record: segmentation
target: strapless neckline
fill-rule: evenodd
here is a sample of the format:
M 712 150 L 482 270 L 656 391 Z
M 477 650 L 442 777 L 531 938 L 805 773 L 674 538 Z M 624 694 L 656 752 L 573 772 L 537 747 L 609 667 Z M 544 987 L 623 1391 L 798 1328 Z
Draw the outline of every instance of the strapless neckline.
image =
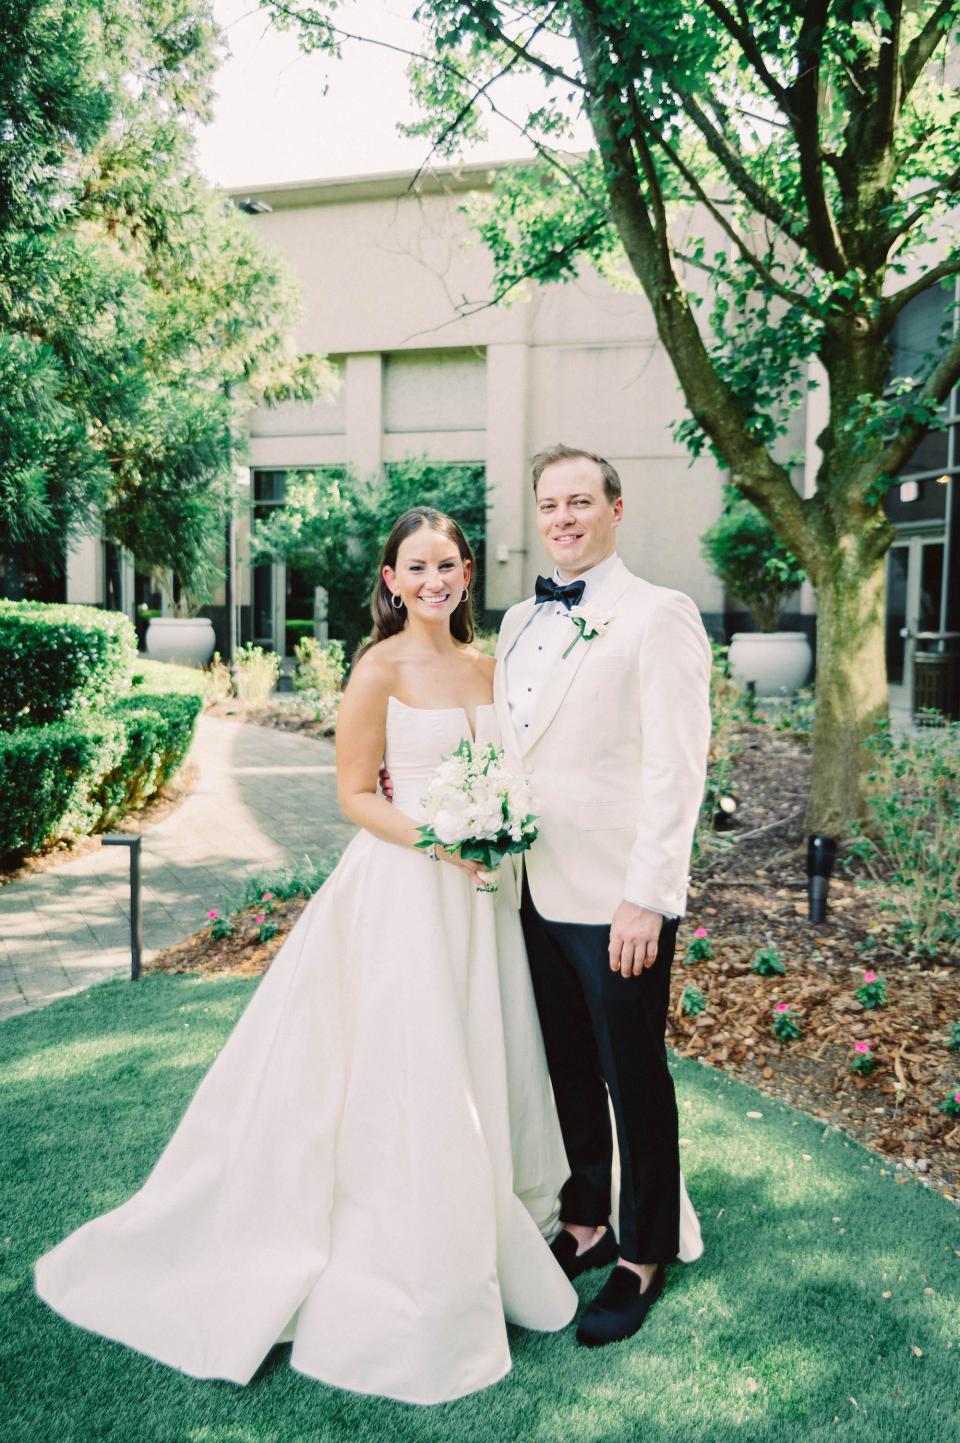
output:
M 447 713 L 461 715 L 466 718 L 471 742 L 476 744 L 477 738 L 477 729 L 470 726 L 470 716 L 465 707 L 461 706 L 445 707 L 414 707 L 404 702 L 393 694 L 389 694 L 388 703 L 392 702 L 407 711 L 420 712 L 427 714 L 443 714 Z M 482 711 L 495 710 L 495 702 L 486 704 L 479 704 L 476 709 L 477 719 Z

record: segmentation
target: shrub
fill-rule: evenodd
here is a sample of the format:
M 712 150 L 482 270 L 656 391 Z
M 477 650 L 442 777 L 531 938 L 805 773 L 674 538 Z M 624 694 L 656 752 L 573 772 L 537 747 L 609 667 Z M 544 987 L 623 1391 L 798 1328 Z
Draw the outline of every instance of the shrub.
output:
M 346 667 L 343 645 L 335 639 L 324 646 L 311 636 L 305 636 L 298 642 L 295 653 L 297 662 L 294 678 L 294 685 L 297 691 L 315 693 L 321 700 L 331 703 L 335 701 L 341 689 Z
M 121 764 L 126 744 L 125 726 L 117 717 L 101 717 L 23 729 L 0 734 L 0 857 L 8 861 L 36 851 L 64 837 L 87 833 L 95 827 L 102 812 L 93 797 L 105 780 Z
M 960 945 L 960 723 L 936 731 L 925 729 L 917 735 L 893 737 L 885 725 L 869 743 L 877 760 L 870 774 L 872 826 L 855 838 L 851 851 L 875 863 L 887 874 L 879 881 L 864 884 L 880 891 L 880 908 L 894 915 L 893 933 L 897 946 L 911 955 L 931 960 Z
M 202 702 L 197 696 L 143 694 L 121 700 L 109 712 L 70 721 L 0 733 L 0 857 L 8 861 L 32 853 L 59 840 L 104 829 L 130 809 L 141 805 L 171 778 L 186 757 Z
M 146 693 L 124 699 L 113 710 L 113 714 L 122 717 L 125 721 L 131 716 L 147 712 L 160 716 L 164 725 L 155 789 L 164 787 L 184 762 L 194 737 L 197 719 L 202 709 L 202 699 L 195 695 L 172 693 L 161 694 Z
M 751 971 L 760 976 L 784 975 L 787 969 L 781 953 L 775 945 L 769 944 L 757 950 L 751 964 Z
M 68 720 L 99 710 L 129 690 L 136 656 L 136 635 L 132 624 L 124 614 L 84 606 L 0 601 L 0 730 L 23 725 L 37 726 Z
M 793 555 L 780 542 L 769 523 L 757 508 L 732 486 L 726 486 L 722 514 L 700 538 L 704 559 L 729 592 L 746 606 L 762 633 L 775 631 L 789 596 L 804 579 L 805 573 Z
M 266 652 L 260 647 L 248 644 L 238 650 L 235 667 L 235 681 L 238 698 L 252 706 L 262 706 L 268 701 L 277 683 L 281 665 L 279 657 L 275 653 Z

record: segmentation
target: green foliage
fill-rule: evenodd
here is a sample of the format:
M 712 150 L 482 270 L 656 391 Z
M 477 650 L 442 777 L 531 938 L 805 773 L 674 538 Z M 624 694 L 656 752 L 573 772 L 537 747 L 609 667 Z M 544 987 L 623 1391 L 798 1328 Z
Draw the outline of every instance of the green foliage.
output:
M 240 647 L 237 652 L 234 670 L 234 682 L 238 698 L 252 707 L 263 706 L 270 698 L 278 681 L 281 665 L 280 658 L 274 653 L 266 652 L 262 648 L 251 643 Z
M 286 266 L 260 246 L 250 224 L 202 181 L 193 158 L 195 124 L 207 116 L 220 41 L 206 0 L 20 0 L 0 15 L 0 533 L 18 584 L 29 589 L 33 570 L 62 568 L 65 541 L 107 512 L 107 528 L 165 588 L 174 574 L 170 600 L 183 612 L 207 600 L 222 534 L 233 449 L 231 437 L 246 407 L 313 396 L 332 376 L 316 358 L 295 356 L 289 336 L 299 306 Z
M 781 1042 L 787 1042 L 799 1039 L 801 1031 L 798 1015 L 788 1004 L 778 1004 L 772 1013 L 771 1030 L 776 1039 Z
M 295 897 L 309 898 L 316 892 L 329 875 L 336 863 L 336 857 L 330 856 L 314 861 L 307 855 L 298 864 L 257 873 L 248 880 L 244 891 L 235 905 L 241 907 L 262 901 L 265 893 L 270 893 L 274 899 L 285 900 Z
M 703 1013 L 707 1007 L 707 999 L 704 993 L 698 988 L 688 984 L 684 988 L 681 998 L 681 1006 L 684 1013 L 691 1017 L 695 1017 Z
M 0 600 L 0 728 L 38 725 L 72 718 L 97 710 L 129 690 L 136 653 L 135 632 L 128 618 L 120 613 L 76 605 L 48 605 L 25 602 L 15 603 Z
M 187 755 L 202 702 L 197 696 L 142 694 L 122 699 L 105 712 L 80 714 L 70 721 L 21 727 L 0 734 L 0 858 L 6 861 L 40 850 L 56 841 L 106 829 L 129 810 L 139 807 L 170 780 Z
M 146 710 L 162 719 L 163 728 L 160 734 L 159 761 L 152 790 L 164 787 L 184 762 L 195 735 L 196 723 L 203 706 L 202 699 L 198 695 L 183 693 L 153 693 L 145 692 L 123 699 L 112 709 L 112 715 L 120 717 L 128 725 L 130 718 Z
M 294 682 L 300 706 L 308 708 L 315 720 L 334 724 L 346 670 L 345 650 L 339 641 L 331 640 L 325 647 L 309 635 L 298 642 L 295 653 L 297 660 Z
M 885 1006 L 888 1000 L 885 981 L 884 977 L 868 970 L 864 972 L 863 984 L 855 990 L 855 997 L 866 1010 L 871 1010 Z
M 960 1089 L 947 1096 L 938 1106 L 938 1110 L 950 1117 L 960 1117 Z
M 869 1076 L 875 1069 L 877 1060 L 867 1044 L 858 1045 L 850 1062 L 850 1071 L 861 1076 Z
M 712 960 L 714 954 L 712 941 L 705 929 L 698 929 L 696 933 L 686 946 L 684 956 L 685 963 L 703 960 Z
M 781 953 L 773 943 L 764 946 L 757 950 L 751 963 L 751 971 L 760 976 L 785 975 L 787 968 Z
M 739 728 L 743 720 L 743 695 L 731 676 L 726 647 L 713 642 L 712 647 L 712 663 L 710 683 L 710 703 L 712 728 L 704 796 L 697 822 L 692 854 L 694 867 L 706 865 L 714 851 L 722 849 L 723 839 L 714 836 L 714 823 L 721 797 L 731 794 L 735 759 L 741 749 Z
M 95 715 L 89 719 L 20 728 L 11 732 L 0 732 L 0 859 L 7 863 L 68 836 L 82 835 L 94 829 L 101 811 L 93 799 L 107 776 L 121 765 L 125 746 L 125 729 L 118 719 Z
M 960 943 L 960 723 L 938 728 L 925 728 L 917 734 L 894 736 L 886 725 L 869 742 L 875 764 L 870 772 L 869 823 L 854 837 L 853 850 L 871 864 L 872 876 L 861 884 L 877 897 L 881 909 L 890 916 L 895 944 L 910 956 L 931 959 L 955 953 Z
M 250 542 L 253 561 L 279 559 L 303 572 L 311 586 L 323 586 L 328 594 L 330 632 L 344 642 L 348 655 L 371 626 L 369 600 L 374 587 L 380 554 L 393 523 L 407 510 L 418 505 L 432 506 L 453 516 L 462 527 L 478 558 L 478 574 L 473 593 L 482 598 L 487 499 L 484 466 L 477 464 L 445 464 L 422 457 L 389 464 L 381 475 L 362 480 L 343 468 L 287 473 L 285 502 L 268 520 L 258 523 Z
M 951 1033 L 947 1044 L 949 1051 L 960 1053 L 960 1022 L 953 1022 L 951 1025 Z
M 701 547 L 704 558 L 728 591 L 749 608 L 761 632 L 774 632 L 789 596 L 804 579 L 806 574 L 793 555 L 778 541 L 774 530 L 758 509 L 731 487 L 726 487 L 723 510 L 717 520 L 702 534 Z

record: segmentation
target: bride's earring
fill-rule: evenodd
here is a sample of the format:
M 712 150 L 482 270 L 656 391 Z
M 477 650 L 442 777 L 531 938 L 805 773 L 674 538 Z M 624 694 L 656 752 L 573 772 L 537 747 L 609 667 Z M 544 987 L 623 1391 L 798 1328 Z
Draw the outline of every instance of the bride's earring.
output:
M 394 610 L 398 612 L 402 610 L 404 606 L 404 603 L 399 593 L 391 593 L 391 604 Z
M 461 599 L 461 605 L 467 600 L 469 593 L 468 589 L 469 588 L 465 587 Z

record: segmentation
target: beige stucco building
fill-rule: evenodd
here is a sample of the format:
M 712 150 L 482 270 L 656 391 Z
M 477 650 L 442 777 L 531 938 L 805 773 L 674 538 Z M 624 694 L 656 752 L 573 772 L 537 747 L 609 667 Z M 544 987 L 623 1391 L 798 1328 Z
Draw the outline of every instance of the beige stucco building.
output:
M 492 262 L 463 212 L 471 196 L 491 188 L 491 168 L 467 165 L 436 170 L 244 188 L 231 195 L 266 244 L 279 250 L 300 280 L 306 306 L 296 345 L 331 357 L 341 380 L 335 397 L 253 413 L 238 482 L 233 574 L 211 609 L 222 651 L 228 649 L 227 598 L 232 595 L 236 637 L 290 650 L 290 616 L 307 616 L 312 601 L 282 565 L 250 567 L 247 543 L 252 518 L 282 501 L 285 476 L 294 470 L 349 463 L 362 475 L 408 456 L 483 464 L 490 488 L 485 605 L 492 618 L 529 591 L 541 566 L 529 477 L 530 457 L 557 439 L 602 453 L 623 478 L 626 505 L 619 546 L 628 566 L 656 583 L 678 587 L 694 597 L 710 629 L 720 635 L 745 620 L 701 559 L 699 537 L 720 511 L 721 477 L 709 454 L 692 463 L 670 428 L 685 408 L 669 359 L 657 336 L 651 308 L 626 273 L 616 286 L 585 264 L 571 284 L 525 285 L 495 305 Z M 960 403 L 955 392 L 947 410 L 958 423 L 926 437 L 889 501 L 889 511 L 901 534 L 890 555 L 888 637 L 892 682 L 908 685 L 910 660 L 900 638 L 901 626 L 947 626 L 952 502 L 960 467 Z M 68 599 L 118 605 L 131 612 L 149 596 L 149 585 L 115 549 L 87 537 L 69 557 Z M 894 343 L 896 373 L 910 373 L 935 335 L 949 297 L 939 291 L 920 298 L 899 318 Z M 798 490 L 813 493 L 826 392 L 813 390 L 780 454 L 807 456 L 794 475 Z M 814 598 L 804 586 L 782 624 L 813 631 Z M 685 280 L 694 289 L 706 279 L 694 271 Z

